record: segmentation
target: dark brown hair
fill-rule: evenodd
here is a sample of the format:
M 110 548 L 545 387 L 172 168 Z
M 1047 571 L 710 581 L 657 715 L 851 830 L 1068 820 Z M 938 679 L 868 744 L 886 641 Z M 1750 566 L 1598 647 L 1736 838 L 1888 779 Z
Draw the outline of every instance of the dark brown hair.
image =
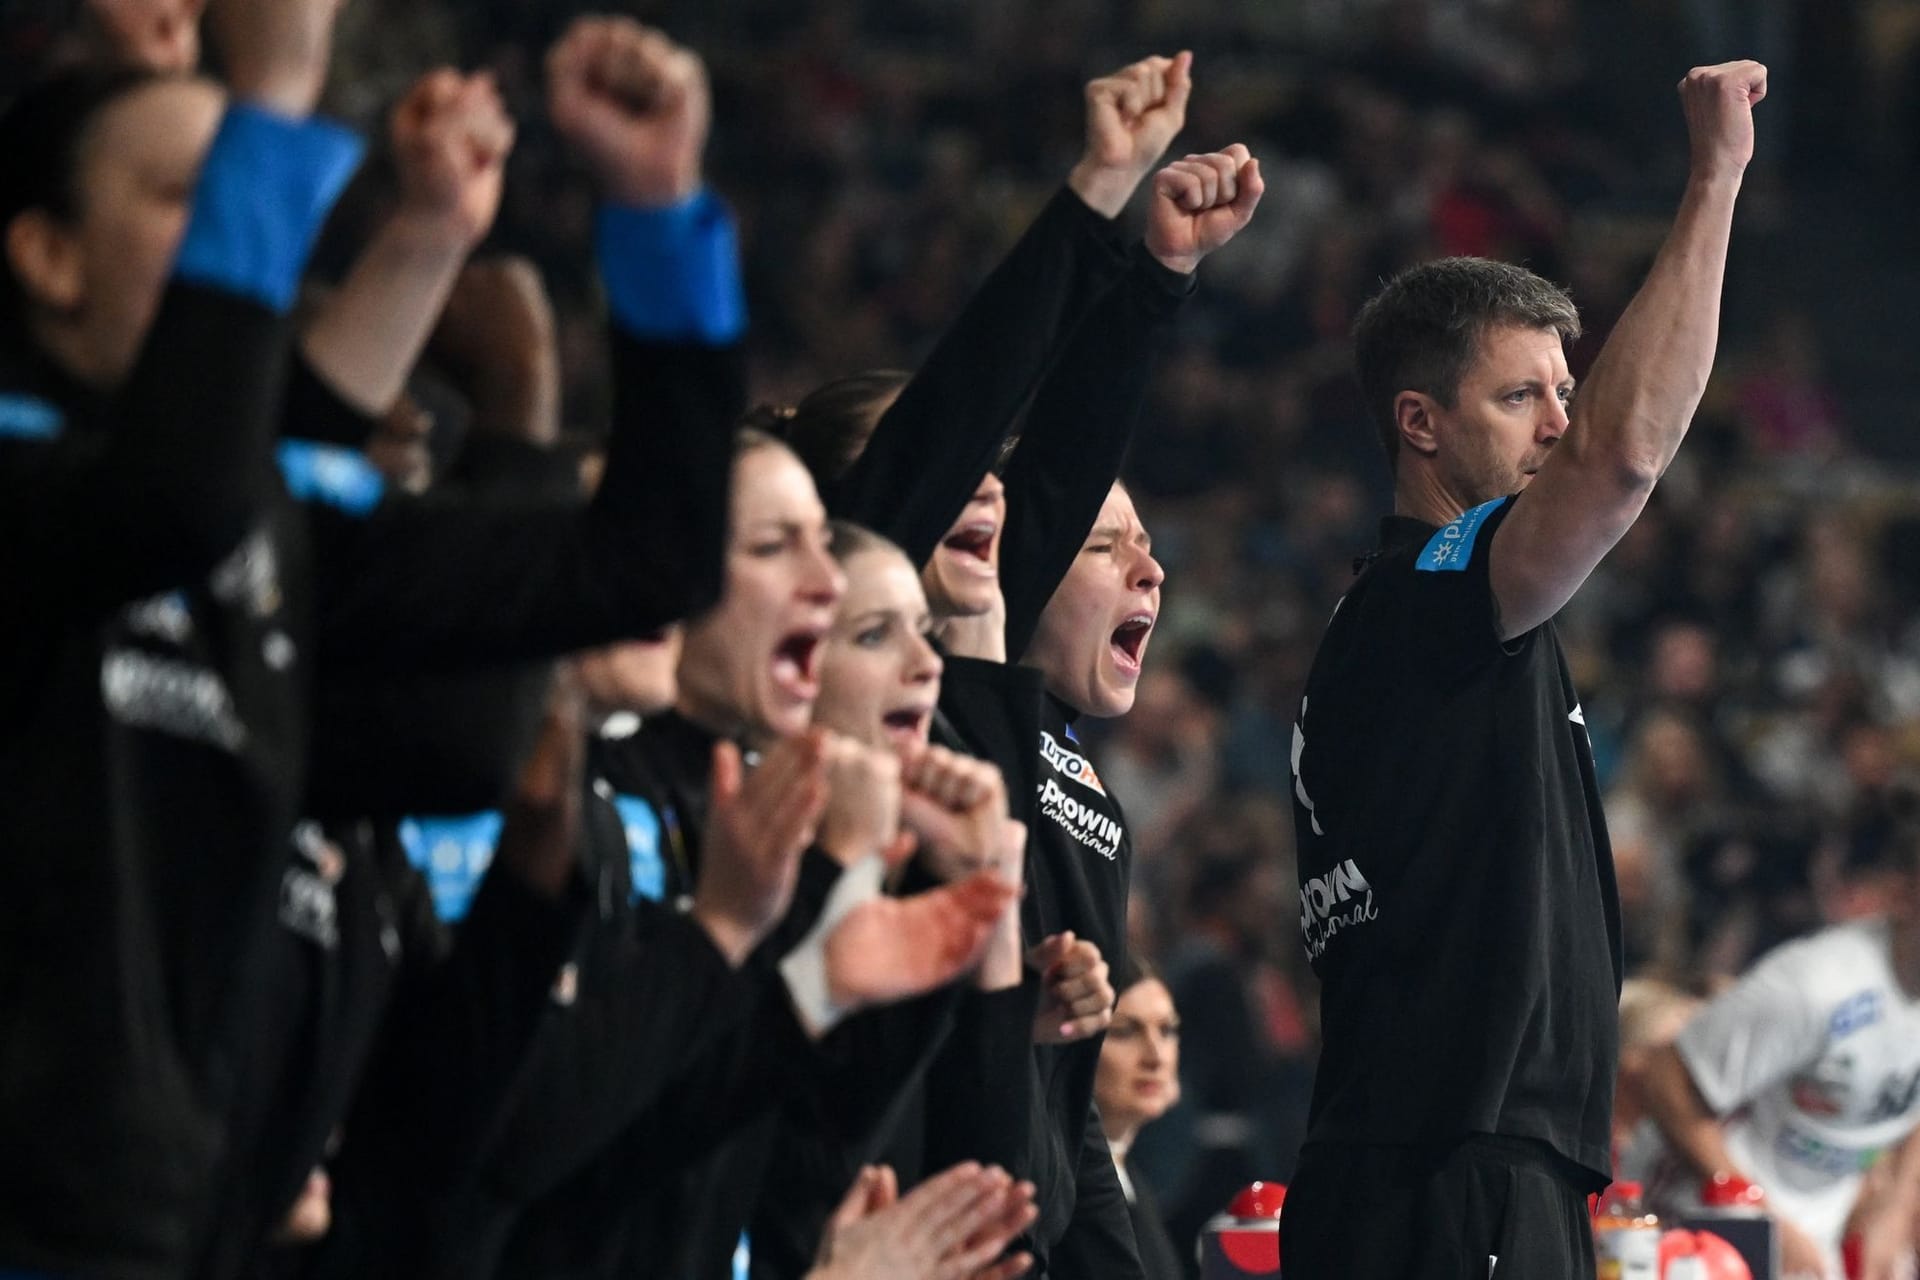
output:
M 1566 290 L 1519 266 L 1479 258 L 1453 257 L 1420 264 L 1399 273 L 1363 306 L 1354 325 L 1357 369 L 1364 400 L 1390 464 L 1396 464 L 1400 439 L 1394 404 L 1402 391 L 1420 391 L 1452 409 L 1461 380 L 1475 358 L 1484 332 L 1498 326 L 1556 330 L 1564 344 L 1577 340 L 1582 330 L 1577 310 Z

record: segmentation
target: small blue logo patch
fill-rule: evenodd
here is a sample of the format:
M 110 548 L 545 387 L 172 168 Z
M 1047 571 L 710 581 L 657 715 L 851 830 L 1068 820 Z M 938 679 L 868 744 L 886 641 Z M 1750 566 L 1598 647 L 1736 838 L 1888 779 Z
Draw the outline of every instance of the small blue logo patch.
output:
M 350 449 L 308 441 L 288 440 L 278 446 L 277 457 L 286 487 L 295 499 L 328 505 L 353 516 L 364 516 L 378 504 L 384 493 L 384 478 L 363 455 Z
M 1880 992 L 1868 990 L 1851 997 L 1839 1006 L 1830 1017 L 1829 1034 L 1832 1039 L 1841 1039 L 1880 1021 L 1884 1013 Z
M 1470 562 L 1478 532 L 1488 515 L 1508 499 L 1503 497 L 1484 503 L 1469 510 L 1434 534 L 1421 553 L 1416 565 L 1417 571 L 1434 572 L 1464 572 Z
M 621 821 L 630 857 L 630 876 L 634 900 L 664 901 L 666 892 L 665 865 L 661 850 L 662 822 L 652 805 L 642 799 L 626 795 L 614 795 L 613 802 Z
M 495 810 L 465 816 L 407 818 L 400 823 L 399 836 L 409 861 L 426 877 L 438 918 L 449 923 L 463 920 L 493 858 L 503 824 L 502 815 Z

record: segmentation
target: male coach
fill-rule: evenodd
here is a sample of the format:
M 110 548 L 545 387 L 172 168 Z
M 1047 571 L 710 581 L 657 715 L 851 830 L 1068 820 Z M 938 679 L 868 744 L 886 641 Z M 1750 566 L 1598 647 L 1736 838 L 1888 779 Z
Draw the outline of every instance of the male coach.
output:
M 1395 471 L 1395 511 L 1328 626 L 1303 695 L 1292 751 L 1303 940 L 1323 987 L 1323 1047 L 1306 1143 L 1283 1217 L 1283 1271 L 1289 1280 L 1563 1280 L 1595 1274 L 1584 1196 L 1607 1183 L 1620 959 L 1617 894 L 1583 718 L 1552 619 L 1636 518 L 1682 441 L 1712 366 L 1732 210 L 1753 146 L 1752 107 L 1766 94 L 1765 68 L 1743 61 L 1690 71 L 1680 87 L 1691 145 L 1690 176 L 1669 238 L 1574 402 L 1564 349 L 1580 327 L 1565 291 L 1520 268 L 1473 258 L 1437 261 L 1401 273 L 1363 308 L 1355 329 L 1360 382 Z

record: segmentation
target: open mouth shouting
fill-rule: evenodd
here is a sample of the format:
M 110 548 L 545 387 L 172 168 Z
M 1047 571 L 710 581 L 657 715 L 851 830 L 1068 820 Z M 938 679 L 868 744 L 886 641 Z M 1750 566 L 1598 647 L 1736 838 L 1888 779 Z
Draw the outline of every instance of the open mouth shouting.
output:
M 1122 676 L 1136 677 L 1140 674 L 1145 650 L 1156 618 L 1152 613 L 1141 611 L 1128 616 L 1110 635 L 1109 650 Z
M 993 562 L 993 550 L 1000 530 L 997 520 L 983 518 L 966 522 L 955 529 L 942 541 L 941 546 L 949 561 L 966 572 L 988 578 L 996 577 L 997 570 Z
M 883 714 L 882 725 L 886 740 L 897 749 L 923 745 L 928 741 L 933 713 L 932 706 L 923 704 L 896 708 Z
M 772 656 L 772 676 L 776 689 L 795 702 L 811 702 L 817 699 L 820 691 L 819 662 L 821 643 L 827 629 L 824 625 L 796 629 L 782 638 Z

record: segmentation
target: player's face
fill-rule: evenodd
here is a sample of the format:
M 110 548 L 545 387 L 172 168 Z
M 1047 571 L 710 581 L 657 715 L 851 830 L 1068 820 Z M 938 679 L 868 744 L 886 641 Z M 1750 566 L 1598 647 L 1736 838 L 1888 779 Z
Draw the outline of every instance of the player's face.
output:
M 1001 534 L 1006 518 L 1005 488 L 998 477 L 988 473 L 925 567 L 922 582 L 935 615 L 941 618 L 979 616 L 993 608 L 999 596 L 998 567 Z
M 819 691 L 819 644 L 830 628 L 846 582 L 826 546 L 826 515 L 806 470 L 785 447 L 769 446 L 750 450 L 735 461 L 725 591 L 720 605 L 688 627 L 679 674 L 679 707 L 699 723 L 755 741 L 798 734 L 808 726 Z
M 1125 488 L 1115 483 L 1079 555 L 1041 614 L 1032 643 L 1023 661 L 1042 671 L 1048 690 L 1080 712 L 1097 717 L 1120 716 L 1131 710 L 1153 624 L 1157 621 L 1164 571 L 1151 554 L 1151 541 Z
M 1482 337 L 1478 357 L 1462 377 L 1452 410 L 1436 404 L 1433 409 L 1438 464 L 1447 490 L 1465 509 L 1524 489 L 1568 427 L 1568 407 L 1574 387 L 1559 334 L 1554 330 L 1501 326 L 1489 329 Z
M 834 624 L 821 647 L 819 696 L 813 722 L 872 746 L 902 749 L 927 743 L 944 665 L 926 636 L 932 622 L 921 583 L 904 555 L 884 547 L 854 554 L 843 565 L 849 583 Z
M 104 108 L 86 131 L 77 168 L 77 216 L 70 222 L 30 213 L 47 232 L 14 254 L 13 265 L 39 313 L 63 335 L 59 356 L 72 374 L 95 386 L 114 387 L 127 377 L 150 329 L 186 227 L 194 184 L 221 117 L 224 95 L 210 82 L 185 78 L 160 80 L 133 90 Z
M 1130 986 L 1118 999 L 1101 1051 L 1094 1090 L 1102 1116 L 1126 1125 L 1138 1125 L 1157 1119 L 1178 1101 L 1179 1020 L 1168 989 L 1157 979 L 1145 979 Z

